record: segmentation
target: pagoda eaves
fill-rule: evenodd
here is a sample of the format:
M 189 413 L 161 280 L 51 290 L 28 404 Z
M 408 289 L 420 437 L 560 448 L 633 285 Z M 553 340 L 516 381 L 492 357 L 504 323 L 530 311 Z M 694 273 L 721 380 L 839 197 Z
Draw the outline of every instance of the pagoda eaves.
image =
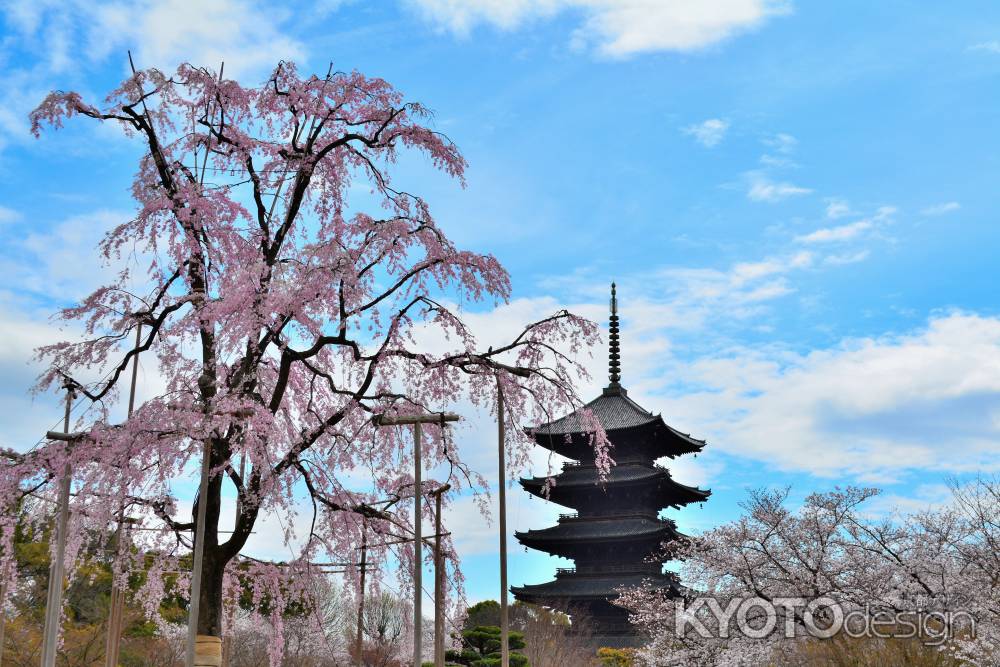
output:
M 575 568 L 559 569 L 553 582 L 511 588 L 517 600 L 584 612 L 589 618 L 589 626 L 598 645 L 635 645 L 640 641 L 624 610 L 613 603 L 621 588 L 643 584 L 676 596 L 681 590 L 677 576 L 661 569 L 669 554 L 661 548 L 684 538 L 672 520 L 660 518 L 660 510 L 706 500 L 711 492 L 674 482 L 668 469 L 656 464 L 656 459 L 700 452 L 706 443 L 668 426 L 660 415 L 649 412 L 632 400 L 620 383 L 620 360 L 616 293 L 612 283 L 609 366 L 611 382 L 597 398 L 572 413 L 529 430 L 537 444 L 572 460 L 550 481 L 540 476 L 519 480 L 527 492 L 578 511 L 574 514 L 562 514 L 554 527 L 516 532 L 515 537 L 525 546 L 575 560 Z M 617 462 L 603 479 L 598 473 L 589 426 L 596 418 L 611 444 L 611 457 Z

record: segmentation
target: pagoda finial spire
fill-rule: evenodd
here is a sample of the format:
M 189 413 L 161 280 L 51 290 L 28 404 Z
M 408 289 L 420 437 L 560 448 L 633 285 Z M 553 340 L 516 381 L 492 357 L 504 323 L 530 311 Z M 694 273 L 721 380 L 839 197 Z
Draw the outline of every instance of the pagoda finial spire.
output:
M 620 372 L 621 368 L 620 361 L 619 332 L 619 320 L 617 312 L 617 306 L 616 285 L 612 281 L 611 288 L 609 330 L 609 369 L 610 387 L 615 388 L 620 387 Z

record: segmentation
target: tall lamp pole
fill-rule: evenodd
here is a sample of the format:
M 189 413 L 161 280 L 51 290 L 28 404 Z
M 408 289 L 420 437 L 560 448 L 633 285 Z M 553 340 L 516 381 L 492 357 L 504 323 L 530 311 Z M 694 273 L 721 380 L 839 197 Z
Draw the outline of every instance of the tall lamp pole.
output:
M 414 587 L 414 667 L 420 667 L 422 662 L 422 538 L 421 522 L 422 474 L 421 449 L 421 424 L 441 424 L 458 421 L 460 416 L 450 413 L 429 413 L 420 415 L 409 415 L 394 417 L 388 417 L 384 415 L 377 415 L 372 422 L 381 426 L 410 424 L 414 426 L 414 566 L 413 574 Z
M 497 377 L 497 410 L 498 432 L 499 486 L 499 520 L 500 542 L 500 613 L 501 635 L 501 667 L 509 667 L 509 625 L 507 587 L 507 541 L 506 506 L 505 431 L 504 396 L 499 377 Z
M 358 611 L 356 634 L 355 647 L 356 654 L 355 659 L 360 664 L 362 660 L 363 650 L 363 634 L 365 602 L 365 594 L 367 563 L 367 526 L 362 516 L 362 537 L 360 561 L 360 589 Z
M 65 553 L 69 516 L 69 501 L 71 481 L 71 465 L 67 462 L 64 467 L 59 488 L 56 530 L 56 551 L 50 566 L 43 645 L 41 660 L 41 667 L 55 667 L 62 603 Z M 63 432 L 68 435 L 70 414 L 75 393 L 73 385 L 68 383 L 65 387 L 67 391 Z
M 434 594 L 435 615 L 434 620 L 434 667 L 445 667 L 444 630 L 444 586 L 445 568 L 443 554 L 441 547 L 442 532 L 441 527 L 442 495 L 450 489 L 450 483 L 445 485 L 429 493 L 435 497 L 436 511 L 435 509 L 434 562 L 435 571 Z
M 118 578 L 114 577 L 112 584 L 110 610 L 108 624 L 105 657 L 105 667 L 117 667 L 120 653 L 120 645 L 124 614 L 125 592 L 119 584 Z M 133 359 L 131 378 L 127 412 L 127 417 L 131 418 L 134 411 L 138 369 L 139 351 L 141 345 L 142 321 L 136 327 L 135 352 Z M 124 556 L 124 550 L 128 548 L 130 520 L 126 519 L 123 508 L 121 519 L 117 530 L 116 561 Z

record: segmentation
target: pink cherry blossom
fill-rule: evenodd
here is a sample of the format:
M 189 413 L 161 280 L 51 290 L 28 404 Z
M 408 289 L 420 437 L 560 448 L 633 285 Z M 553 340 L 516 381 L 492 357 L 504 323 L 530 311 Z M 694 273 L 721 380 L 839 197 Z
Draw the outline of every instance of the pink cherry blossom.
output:
M 450 303 L 503 302 L 510 298 L 510 277 L 495 257 L 458 249 L 433 219 L 428 203 L 393 178 L 392 168 L 402 150 L 424 154 L 435 168 L 463 183 L 466 162 L 450 139 L 432 127 L 432 114 L 383 81 L 354 71 L 302 77 L 292 63 L 280 63 L 264 84 L 250 88 L 210 70 L 183 64 L 172 76 L 151 68 L 129 77 L 100 104 L 88 104 L 77 93 L 51 93 L 30 116 L 35 135 L 79 115 L 117 126 L 144 150 L 132 185 L 136 216 L 107 233 L 99 248 L 104 261 L 115 262 L 125 254 L 141 258 L 59 317 L 82 325 L 86 338 L 42 347 L 37 354 L 46 365 L 37 390 L 58 391 L 69 382 L 89 409 L 73 443 L 49 442 L 0 466 L 0 503 L 10 509 L 27 493 L 50 501 L 65 463 L 74 469 L 69 560 L 75 562 L 84 541 L 128 514 L 144 521 L 121 574 L 149 568 L 140 596 L 151 618 L 164 594 L 187 595 L 189 576 L 183 565 L 192 543 L 191 495 L 177 491 L 179 480 L 194 480 L 204 446 L 211 450 L 205 549 L 199 633 L 220 636 L 231 619 L 240 587 L 273 611 L 292 599 L 309 599 L 321 574 L 316 562 L 356 562 L 363 531 L 373 566 L 400 560 L 404 582 L 412 562 L 412 547 L 383 545 L 411 534 L 412 446 L 408 430 L 373 425 L 372 416 L 444 411 L 460 400 L 493 411 L 498 383 L 505 395 L 511 461 L 523 461 L 531 442 L 518 424 L 540 423 L 547 415 L 579 406 L 572 382 L 585 373 L 574 359 L 598 337 L 596 325 L 564 311 L 527 325 L 512 342 L 483 350 Z M 485 481 L 470 469 L 441 425 L 424 428 L 423 458 L 442 478 L 424 480 L 424 492 L 449 482 L 456 492 L 481 491 Z M 110 418 L 135 354 L 160 370 L 165 391 L 142 399 L 130 419 L 114 424 Z M 244 554 L 246 542 L 263 518 L 276 515 L 285 528 L 290 556 L 282 563 L 255 561 Z M 12 520 L 6 512 L 0 524 L 0 576 L 11 577 Z M 417 347 L 415 333 L 429 330 L 449 341 L 450 351 L 433 354 Z M 447 537 L 451 595 L 462 594 L 454 546 Z M 223 486 L 237 497 L 234 523 L 222 522 Z M 272 665 L 281 662 L 280 636 L 272 642 Z M 268 625 L 281 635 L 282 618 L 273 614 Z M 139 348 L 132 347 L 138 326 L 143 326 Z

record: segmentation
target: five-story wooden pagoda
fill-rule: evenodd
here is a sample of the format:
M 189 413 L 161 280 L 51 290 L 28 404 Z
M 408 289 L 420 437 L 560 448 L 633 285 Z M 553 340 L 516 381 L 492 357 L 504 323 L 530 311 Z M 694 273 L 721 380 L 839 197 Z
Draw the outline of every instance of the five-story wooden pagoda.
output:
M 616 292 L 612 283 L 610 330 L 610 383 L 599 396 L 585 406 L 599 420 L 612 445 L 611 455 L 615 462 L 603 485 L 599 480 L 591 438 L 578 411 L 530 430 L 537 444 L 574 461 L 563 466 L 548 491 L 548 499 L 577 512 L 561 515 L 555 527 L 514 533 L 524 546 L 574 560 L 575 568 L 557 570 L 555 580 L 543 584 L 512 587 L 512 594 L 520 601 L 582 611 L 589 619 L 596 644 L 624 646 L 636 643 L 637 638 L 624 609 L 611 604 L 619 587 L 649 582 L 677 596 L 681 590 L 674 574 L 663 572 L 662 545 L 680 537 L 672 520 L 660 518 L 660 510 L 706 500 L 711 492 L 674 482 L 668 469 L 656 464 L 657 459 L 698 452 L 706 444 L 674 429 L 630 399 L 620 383 L 620 353 Z M 545 478 L 520 479 L 521 486 L 534 496 L 545 497 Z

